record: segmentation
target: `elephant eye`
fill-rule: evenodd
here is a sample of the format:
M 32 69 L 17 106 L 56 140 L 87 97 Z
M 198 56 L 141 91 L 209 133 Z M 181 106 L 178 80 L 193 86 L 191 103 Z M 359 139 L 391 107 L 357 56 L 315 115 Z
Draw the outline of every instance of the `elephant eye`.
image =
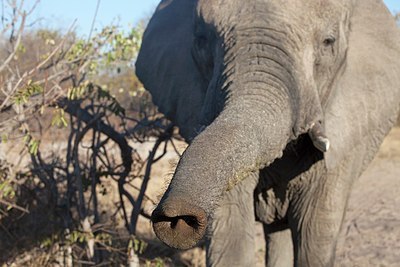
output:
M 324 46 L 331 46 L 335 44 L 336 40 L 336 38 L 331 36 L 326 38 L 325 38 L 323 42 Z

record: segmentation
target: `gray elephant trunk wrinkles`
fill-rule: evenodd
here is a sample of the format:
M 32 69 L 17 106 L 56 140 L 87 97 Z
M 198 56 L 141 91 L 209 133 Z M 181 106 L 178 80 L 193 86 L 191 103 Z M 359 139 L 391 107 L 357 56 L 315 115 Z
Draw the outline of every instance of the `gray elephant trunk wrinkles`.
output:
M 201 124 L 206 126 L 212 123 L 231 99 L 247 97 L 254 99 L 250 101 L 264 102 L 271 111 L 276 107 L 280 107 L 284 100 L 283 107 L 289 99 L 292 110 L 296 109 L 297 101 L 293 101 L 298 98 L 297 94 L 298 88 L 294 73 L 295 63 L 289 52 L 291 48 L 290 41 L 282 32 L 279 40 L 273 36 L 277 33 L 272 29 L 262 25 L 254 26 L 255 25 L 243 28 L 231 29 L 221 34 L 221 40 L 217 41 L 223 43 L 223 48 L 215 52 L 215 62 L 221 62 L 221 64 L 216 64 L 211 77 L 204 77 L 210 82 L 206 92 L 202 110 L 202 117 Z M 266 91 L 265 88 L 272 89 Z
M 293 51 L 290 40 L 285 36 L 283 32 L 279 35 L 279 41 L 276 36 L 276 32 L 264 25 L 255 24 L 255 26 L 242 27 L 228 32 L 223 37 L 226 43 L 224 59 L 225 68 L 223 73 L 226 78 L 226 82 L 222 89 L 227 89 L 226 86 L 233 82 L 243 84 L 250 82 L 260 82 L 263 89 L 263 83 L 267 83 L 267 87 L 274 87 L 283 91 L 287 94 L 292 94 L 297 88 L 297 84 L 293 70 L 295 67 L 295 60 L 289 51 Z M 247 89 L 252 89 L 252 87 L 246 87 L 236 90 L 242 92 Z M 233 91 L 232 87 L 227 86 Z
M 218 118 L 198 136 L 194 140 L 185 152 L 179 163 L 175 174 L 169 187 L 166 198 L 176 195 L 182 197 L 204 209 L 207 213 L 211 213 L 223 193 L 244 179 L 251 172 L 257 171 L 268 164 L 276 158 L 280 157 L 282 152 L 291 132 L 291 109 L 288 101 L 282 110 L 274 110 L 274 106 L 271 102 L 271 111 L 256 109 L 261 105 L 251 99 L 244 101 L 237 103 L 233 100 L 227 106 Z M 267 121 L 275 121 L 273 128 L 264 122 Z
M 307 132 L 314 124 L 323 122 L 324 117 L 318 93 L 317 85 L 306 69 L 310 67 L 304 64 L 304 58 L 307 57 L 306 52 L 299 52 L 299 46 L 304 40 L 298 35 L 290 35 L 294 30 L 291 26 L 283 24 L 280 28 L 273 28 L 270 21 L 255 21 L 230 30 L 222 34 L 225 44 L 224 68 L 222 75 L 225 79 L 221 90 L 227 94 L 227 104 L 232 99 L 251 98 L 255 102 L 264 102 L 264 108 L 269 111 L 274 109 L 278 110 L 288 102 L 292 111 L 293 133 L 292 140 Z

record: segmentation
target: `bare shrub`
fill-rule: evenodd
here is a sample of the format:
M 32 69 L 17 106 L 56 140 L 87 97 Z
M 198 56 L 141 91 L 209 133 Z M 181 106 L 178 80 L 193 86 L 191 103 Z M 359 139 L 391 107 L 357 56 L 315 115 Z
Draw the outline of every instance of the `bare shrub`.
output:
M 141 27 L 137 27 L 126 33 L 113 26 L 109 26 L 87 39 L 78 38 L 72 28 L 66 33 L 44 29 L 27 30 L 29 16 L 36 4 L 27 10 L 23 0 L 5 1 L 10 17 L 3 21 L 0 48 L 0 126 L 1 138 L 0 149 L 7 147 L 21 147 L 21 151 L 16 158 L 5 154 L 0 164 L 0 251 L 7 251 L 0 256 L 0 262 L 13 262 L 19 265 L 30 265 L 117 264 L 137 266 L 141 253 L 145 252 L 146 242 L 137 236 L 138 217 L 149 218 L 150 214 L 144 207 L 146 202 L 154 202 L 146 193 L 153 163 L 158 162 L 167 153 L 167 148 L 177 151 L 174 141 L 180 139 L 173 125 L 165 118 L 160 115 L 134 74 L 133 63 L 140 45 Z M 147 155 L 138 153 L 137 147 L 147 142 L 153 146 Z M 110 188 L 115 188 L 117 198 L 110 203 Z M 24 253 L 24 251 L 35 251 L 36 256 Z M 124 234 L 119 233 L 121 221 Z

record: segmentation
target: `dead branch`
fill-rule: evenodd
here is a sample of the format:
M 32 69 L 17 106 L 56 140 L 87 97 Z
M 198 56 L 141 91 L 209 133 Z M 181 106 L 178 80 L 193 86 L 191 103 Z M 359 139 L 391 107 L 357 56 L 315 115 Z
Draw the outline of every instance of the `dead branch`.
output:
M 150 179 L 151 168 L 153 163 L 155 162 L 154 158 L 159 147 L 162 143 L 167 141 L 171 138 L 173 130 L 173 124 L 171 123 L 167 128 L 165 132 L 159 137 L 154 145 L 152 150 L 149 155 L 147 162 L 145 175 L 142 184 L 140 188 L 140 192 L 135 203 L 134 208 L 131 215 L 131 221 L 129 230 L 131 234 L 136 235 L 136 230 L 138 218 L 140 213 L 141 207 L 147 186 Z

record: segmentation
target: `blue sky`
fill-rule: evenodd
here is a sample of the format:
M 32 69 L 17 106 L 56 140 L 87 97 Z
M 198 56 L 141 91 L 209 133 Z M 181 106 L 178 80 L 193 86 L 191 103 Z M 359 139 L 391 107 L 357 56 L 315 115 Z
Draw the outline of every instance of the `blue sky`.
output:
M 97 0 L 41 0 L 33 16 L 35 20 L 39 19 L 37 23 L 40 25 L 53 28 L 66 30 L 76 20 L 76 25 L 78 33 L 85 35 L 89 34 L 97 4 Z M 160 0 L 101 0 L 99 9 L 95 25 L 96 29 L 100 29 L 104 26 L 108 25 L 113 22 L 125 27 L 136 24 L 141 19 L 145 17 L 150 17 Z M 33 1 L 34 0 L 28 0 L 28 2 Z
M 97 4 L 97 0 L 41 0 L 34 15 L 35 20 L 40 18 L 39 25 L 48 26 L 56 29 L 60 29 L 64 30 L 68 29 L 75 19 L 77 20 L 76 25 L 78 33 L 84 35 L 88 35 L 90 30 Z M 126 28 L 137 23 L 141 18 L 150 17 L 160 0 L 101 0 L 95 27 L 99 29 L 108 24 L 115 22 Z M 400 0 L 384 0 L 391 11 L 400 11 Z M 28 0 L 27 2 L 33 2 L 33 0 Z

